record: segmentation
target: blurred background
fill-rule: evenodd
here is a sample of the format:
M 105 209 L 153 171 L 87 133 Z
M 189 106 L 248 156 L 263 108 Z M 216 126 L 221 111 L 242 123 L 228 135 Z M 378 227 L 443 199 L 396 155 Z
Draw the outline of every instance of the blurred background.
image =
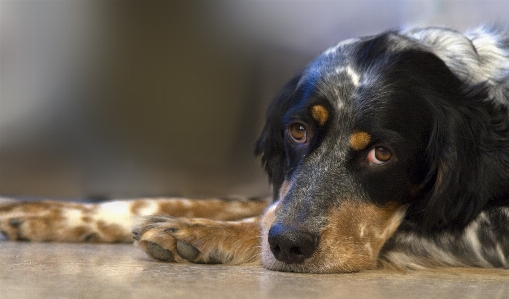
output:
M 431 0 L 267 1 L 15 1 L 0 0 L 0 196 L 70 198 L 89 198 L 176 195 L 188 196 L 269 195 L 268 182 L 252 152 L 253 144 L 261 130 L 267 106 L 287 80 L 318 53 L 341 40 L 403 26 L 447 26 L 462 30 L 484 23 L 508 24 L 509 1 Z

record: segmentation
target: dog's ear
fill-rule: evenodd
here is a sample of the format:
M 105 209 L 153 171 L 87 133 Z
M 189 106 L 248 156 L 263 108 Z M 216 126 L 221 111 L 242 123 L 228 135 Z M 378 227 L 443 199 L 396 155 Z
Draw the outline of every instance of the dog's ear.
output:
M 486 87 L 481 84 L 470 88 L 467 92 L 463 87 L 460 97 L 453 99 L 448 98 L 441 101 L 434 101 L 436 105 L 432 111 L 434 125 L 426 152 L 426 159 L 429 164 L 428 182 L 424 196 L 408 211 L 418 217 L 418 224 L 424 229 L 437 229 L 445 227 L 454 228 L 461 228 L 468 224 L 487 205 L 507 195 L 507 181 L 509 177 L 509 162 L 507 149 L 509 148 L 509 122 L 507 116 L 507 108 L 495 103 L 495 99 L 489 99 Z
M 509 148 L 507 132 L 508 125 L 507 112 L 496 104 L 496 100 L 489 98 L 488 86 L 484 83 L 472 86 L 458 78 L 442 59 L 433 53 L 420 49 L 411 49 L 397 54 L 392 71 L 387 79 L 391 82 L 400 82 L 401 89 L 410 87 L 416 98 L 422 99 L 427 111 L 422 112 L 429 115 L 423 149 L 424 157 L 417 157 L 422 165 L 417 166 L 420 190 L 408 210 L 407 217 L 424 231 L 443 228 L 463 228 L 495 197 L 495 193 L 508 188 L 502 187 L 501 178 L 509 178 L 506 171 L 509 167 L 503 147 Z M 500 171 L 502 164 L 505 169 Z
M 297 75 L 287 83 L 278 96 L 271 104 L 267 112 L 265 125 L 261 134 L 256 143 L 254 152 L 256 156 L 261 158 L 261 161 L 269 177 L 269 180 L 273 187 L 273 193 L 274 199 L 277 199 L 279 190 L 285 178 L 287 167 L 287 160 L 284 145 L 284 129 L 283 118 L 286 111 L 290 108 L 294 93 L 301 76 Z

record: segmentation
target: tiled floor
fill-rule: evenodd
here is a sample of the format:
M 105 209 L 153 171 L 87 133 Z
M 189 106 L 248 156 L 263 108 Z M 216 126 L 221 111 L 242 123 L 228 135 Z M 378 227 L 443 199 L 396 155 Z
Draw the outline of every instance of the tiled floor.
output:
M 131 245 L 46 244 L 0 242 L 0 298 L 123 298 L 219 298 L 223 299 L 232 298 L 297 298 L 301 299 L 336 298 L 420 298 L 461 298 L 465 299 L 482 298 L 509 298 L 509 270 L 481 270 L 471 269 L 439 271 L 392 272 L 370 271 L 352 274 L 316 275 L 272 272 L 257 266 L 190 265 L 161 263 L 150 260 L 143 252 Z

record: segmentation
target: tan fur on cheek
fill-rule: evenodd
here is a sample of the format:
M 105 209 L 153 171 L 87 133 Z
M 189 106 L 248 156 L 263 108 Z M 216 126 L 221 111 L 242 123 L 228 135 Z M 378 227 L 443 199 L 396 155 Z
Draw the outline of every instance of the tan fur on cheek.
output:
M 321 235 L 321 240 L 318 252 L 320 260 L 328 259 L 333 262 L 326 266 L 331 268 L 341 272 L 349 272 L 376 268 L 377 264 L 378 255 L 383 245 L 392 235 L 396 230 L 404 217 L 407 207 L 391 203 L 383 207 L 365 203 L 358 203 L 351 201 L 347 201 L 329 213 L 329 223 L 323 231 Z

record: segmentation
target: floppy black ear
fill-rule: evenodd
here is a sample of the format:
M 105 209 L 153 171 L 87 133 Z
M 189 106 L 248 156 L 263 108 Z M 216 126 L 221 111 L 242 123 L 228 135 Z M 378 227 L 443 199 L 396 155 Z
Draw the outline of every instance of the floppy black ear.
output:
M 287 167 L 287 162 L 284 144 L 284 135 L 283 118 L 285 113 L 290 107 L 292 98 L 301 75 L 298 75 L 287 83 L 279 95 L 271 104 L 267 112 L 265 125 L 262 132 L 255 145 L 255 155 L 261 158 L 261 161 L 268 175 L 273 188 L 273 193 L 274 199 L 277 199 L 279 190 L 285 178 Z
M 421 164 L 417 170 L 421 172 L 418 177 L 422 178 L 420 192 L 409 208 L 407 218 L 425 231 L 444 228 L 463 228 L 489 204 L 509 198 L 509 120 L 506 107 L 498 103 L 506 102 L 507 98 L 495 99 L 490 97 L 490 85 L 486 83 L 471 85 L 460 80 L 438 56 L 426 50 L 411 49 L 399 54 L 388 79 L 392 82 L 400 82 L 401 88 L 410 88 L 415 96 L 421 98 L 428 108 L 430 126 L 424 146 L 424 157 L 418 157 Z
M 428 176 L 427 193 L 410 210 L 418 219 L 417 223 L 425 230 L 441 228 L 461 228 L 468 224 L 475 217 L 488 205 L 507 200 L 509 191 L 509 124 L 507 108 L 496 103 L 494 99 L 489 99 L 487 89 L 480 85 L 471 87 L 469 91 L 457 90 L 458 95 L 439 101 L 434 101 L 433 113 L 434 125 L 426 152 L 430 171 Z

